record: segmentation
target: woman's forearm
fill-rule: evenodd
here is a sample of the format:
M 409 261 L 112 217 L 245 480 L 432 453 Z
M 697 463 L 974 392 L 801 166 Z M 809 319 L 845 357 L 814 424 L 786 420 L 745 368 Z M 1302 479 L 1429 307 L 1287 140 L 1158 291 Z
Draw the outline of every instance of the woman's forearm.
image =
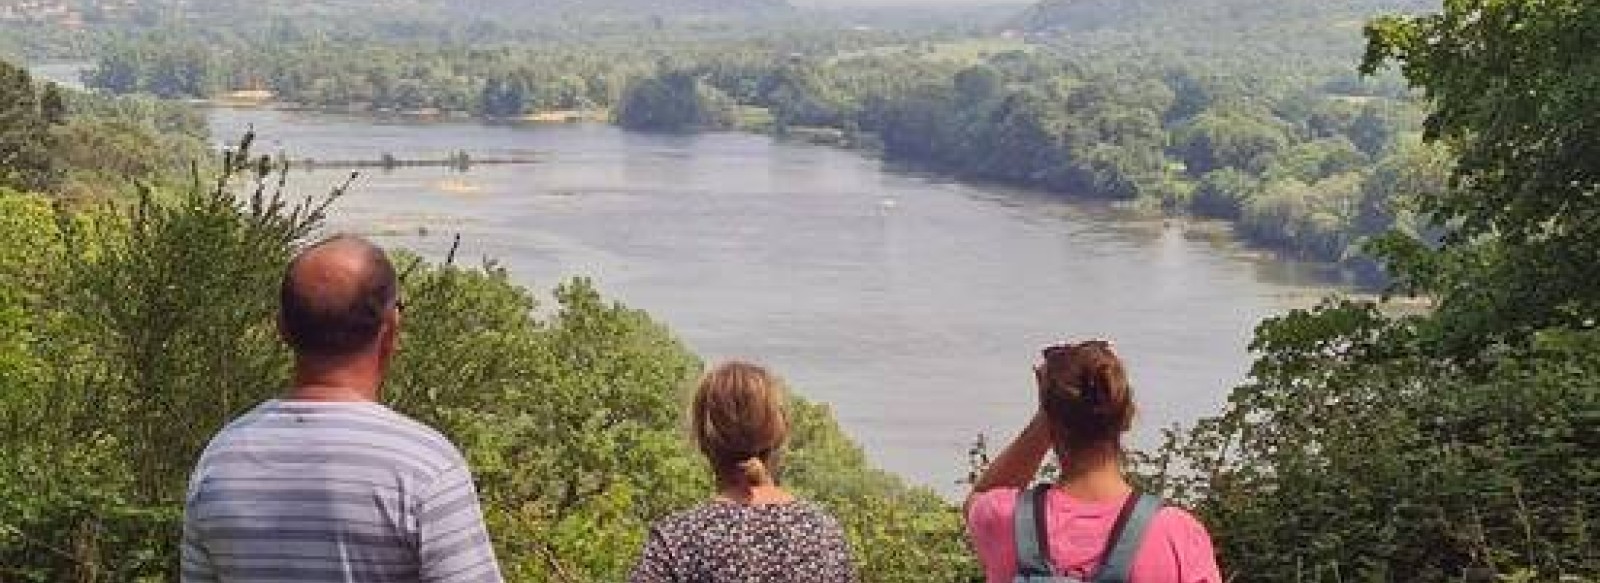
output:
M 999 488 L 1022 488 L 1031 484 L 1051 446 L 1051 442 L 1047 422 L 1042 414 L 1036 413 L 1024 430 L 1011 443 L 1007 445 L 973 484 L 974 493 L 980 493 Z

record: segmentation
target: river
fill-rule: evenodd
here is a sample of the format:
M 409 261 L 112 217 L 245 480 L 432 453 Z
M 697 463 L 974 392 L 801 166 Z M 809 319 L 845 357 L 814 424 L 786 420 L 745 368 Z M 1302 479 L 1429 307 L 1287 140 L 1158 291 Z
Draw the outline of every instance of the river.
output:
M 883 468 L 952 494 L 973 436 L 1010 437 L 1034 406 L 1030 367 L 1040 346 L 1063 338 L 1112 337 L 1129 365 L 1142 410 L 1133 442 L 1152 445 L 1159 428 L 1217 411 L 1249 367 L 1246 347 L 1252 328 L 1262 317 L 1311 303 L 1330 289 L 1315 270 L 1260 258 L 1231 243 L 1185 237 L 1183 224 L 1131 219 L 1107 206 L 1028 191 L 969 185 L 894 169 L 859 153 L 730 133 L 684 136 L 645 135 L 599 125 L 515 127 L 465 123 L 383 122 L 368 118 L 259 110 L 216 109 L 211 113 L 215 136 L 233 136 L 253 125 L 266 149 L 319 158 L 438 157 L 459 149 L 481 156 L 535 154 L 542 162 L 525 166 L 479 166 L 464 174 L 437 168 L 368 172 L 332 212 L 332 228 L 357 231 L 438 257 L 459 232 L 465 261 L 491 256 L 508 267 L 518 281 L 543 291 L 570 276 L 590 276 L 608 294 L 663 320 L 705 359 L 746 358 L 770 364 L 803 395 L 829 403 L 842 424 Z M 344 171 L 298 172 L 293 184 L 310 192 L 336 183 Z
M 1249 367 L 1246 347 L 1253 327 L 1265 316 L 1310 304 L 1335 288 L 1317 269 L 1263 258 L 1227 240 L 1187 236 L 1184 223 L 1131 218 L 1105 205 L 1030 191 L 966 184 L 899 169 L 855 152 L 734 133 L 676 136 L 637 134 L 602 125 L 505 126 L 465 122 L 425 123 L 273 110 L 212 109 L 213 135 L 226 140 L 253 126 L 266 150 L 324 159 L 440 156 L 462 149 L 476 156 L 538 156 L 537 165 L 478 166 L 463 174 L 437 167 L 368 172 L 333 210 L 329 226 L 439 257 L 459 232 L 466 262 L 490 256 L 510 268 L 517 281 L 542 291 L 571 276 L 591 276 L 605 293 L 662 320 L 705 359 L 746 358 L 772 365 L 803 396 L 826 402 L 874 462 L 917 483 L 954 495 L 974 436 L 986 433 L 995 447 L 1018 430 L 1035 405 L 1030 370 L 1040 346 L 1065 338 L 1111 337 L 1128 363 L 1141 409 L 1133 445 L 1153 445 L 1160 428 L 1216 412 Z M 335 185 L 346 171 L 297 171 L 292 185 L 307 194 Z

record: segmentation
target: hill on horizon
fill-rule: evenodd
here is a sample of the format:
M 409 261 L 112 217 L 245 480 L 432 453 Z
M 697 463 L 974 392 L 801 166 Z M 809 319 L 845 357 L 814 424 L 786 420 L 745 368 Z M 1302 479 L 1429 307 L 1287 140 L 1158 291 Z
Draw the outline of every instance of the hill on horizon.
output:
M 118 5 L 118 10 L 95 12 L 97 18 L 108 21 L 139 20 L 153 21 L 173 17 L 211 22 L 229 19 L 275 18 L 314 21 L 325 23 L 375 17 L 392 19 L 431 20 L 453 19 L 466 21 L 485 20 L 506 23 L 529 23 L 547 20 L 596 19 L 631 20 L 657 18 L 672 20 L 691 18 L 724 17 L 739 18 L 787 13 L 795 9 L 787 0 L 84 0 L 91 6 L 101 2 Z
M 1359 55 L 1365 22 L 1381 14 L 1429 12 L 1439 10 L 1442 0 L 1040 0 L 1007 23 L 1005 29 L 1022 32 L 1065 48 L 1098 50 L 1123 49 L 1146 53 L 1163 52 L 1198 58 L 1244 58 L 1257 61 L 1264 56 L 1295 62 L 1304 59 L 1326 62 L 1331 58 L 1348 61 Z
M 1079 32 L 1113 28 L 1130 29 L 1152 24 L 1175 24 L 1186 22 L 1196 27 L 1234 22 L 1288 21 L 1312 19 L 1334 22 L 1355 18 L 1363 19 L 1386 12 L 1415 12 L 1439 8 L 1440 0 L 1040 0 L 1015 20 L 1013 26 L 1031 32 Z
M 794 8 L 787 0 L 455 0 L 442 0 L 441 4 L 448 10 L 459 13 L 477 15 L 518 13 L 522 16 L 534 17 L 541 13 L 553 13 L 566 15 L 647 16 L 673 17 L 686 16 L 734 16 L 786 11 Z

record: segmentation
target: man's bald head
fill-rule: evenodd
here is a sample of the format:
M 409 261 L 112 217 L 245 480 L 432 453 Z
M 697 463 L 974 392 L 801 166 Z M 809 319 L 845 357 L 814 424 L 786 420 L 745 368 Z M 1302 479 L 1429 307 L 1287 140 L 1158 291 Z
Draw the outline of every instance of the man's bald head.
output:
M 280 324 L 284 340 L 301 356 L 322 357 L 341 357 L 356 354 L 372 347 L 382 330 L 385 314 L 396 303 L 398 286 L 394 269 L 382 249 L 359 237 L 340 235 L 319 242 L 302 251 L 288 266 L 280 289 Z

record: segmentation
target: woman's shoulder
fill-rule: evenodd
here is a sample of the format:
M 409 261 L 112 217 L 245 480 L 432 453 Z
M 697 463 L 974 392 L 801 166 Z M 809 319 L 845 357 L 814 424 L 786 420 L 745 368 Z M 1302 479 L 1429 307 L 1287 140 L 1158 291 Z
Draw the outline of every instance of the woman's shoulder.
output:
M 1218 571 L 1213 543 L 1204 524 L 1189 511 L 1180 507 L 1168 505 L 1163 507 L 1154 518 L 1150 526 L 1148 539 L 1159 541 L 1164 548 L 1160 554 L 1175 558 L 1187 573 L 1209 573 L 1212 577 L 1205 580 L 1218 580 L 1215 576 Z
M 1185 508 L 1169 505 L 1163 507 L 1153 519 L 1146 541 L 1147 548 L 1141 552 L 1141 560 L 1151 557 L 1161 557 L 1153 564 L 1167 564 L 1186 581 L 1218 582 L 1222 581 L 1212 541 L 1203 523 Z
M 819 502 L 803 499 L 797 499 L 784 505 L 790 513 L 801 519 L 831 530 L 842 530 L 839 521 L 829 509 Z
M 1009 529 L 1013 520 L 1021 490 L 1017 488 L 998 488 L 973 494 L 968 500 L 965 511 L 969 525 L 980 526 L 998 526 Z M 1169 535 L 1187 537 L 1206 536 L 1206 530 L 1203 524 L 1190 512 L 1180 507 L 1164 503 L 1151 522 L 1151 528 Z M 1072 504 L 1071 500 L 1067 498 L 1067 503 Z
M 964 508 L 965 525 L 968 535 L 981 551 L 999 552 L 1002 548 L 1008 548 L 1012 539 L 1013 519 L 1021 489 L 1007 487 L 972 493 L 969 497 Z
M 652 529 L 667 532 L 698 528 L 702 524 L 718 522 L 724 513 L 724 504 L 713 502 L 705 502 L 692 507 L 672 513 L 652 523 Z
M 1192 537 L 1197 536 L 1208 536 L 1206 529 L 1202 522 L 1189 511 L 1181 507 L 1168 504 L 1162 507 L 1156 514 L 1151 523 L 1151 528 L 1172 536 Z
M 769 522 L 808 523 L 831 529 L 840 529 L 839 524 L 830 511 L 818 502 L 798 498 L 792 501 L 776 504 L 747 505 L 723 501 L 709 501 L 672 514 L 655 522 L 652 528 L 662 531 L 700 530 L 704 525 L 746 522 Z
M 972 494 L 966 504 L 965 513 L 970 523 L 984 523 L 994 521 L 1003 521 L 1009 524 L 1012 514 L 1015 510 L 1020 489 L 1011 487 L 1002 487 Z
M 788 502 L 773 506 L 795 514 L 808 516 L 823 519 L 832 520 L 833 516 L 830 510 L 823 504 L 813 500 L 802 498 L 796 498 Z

